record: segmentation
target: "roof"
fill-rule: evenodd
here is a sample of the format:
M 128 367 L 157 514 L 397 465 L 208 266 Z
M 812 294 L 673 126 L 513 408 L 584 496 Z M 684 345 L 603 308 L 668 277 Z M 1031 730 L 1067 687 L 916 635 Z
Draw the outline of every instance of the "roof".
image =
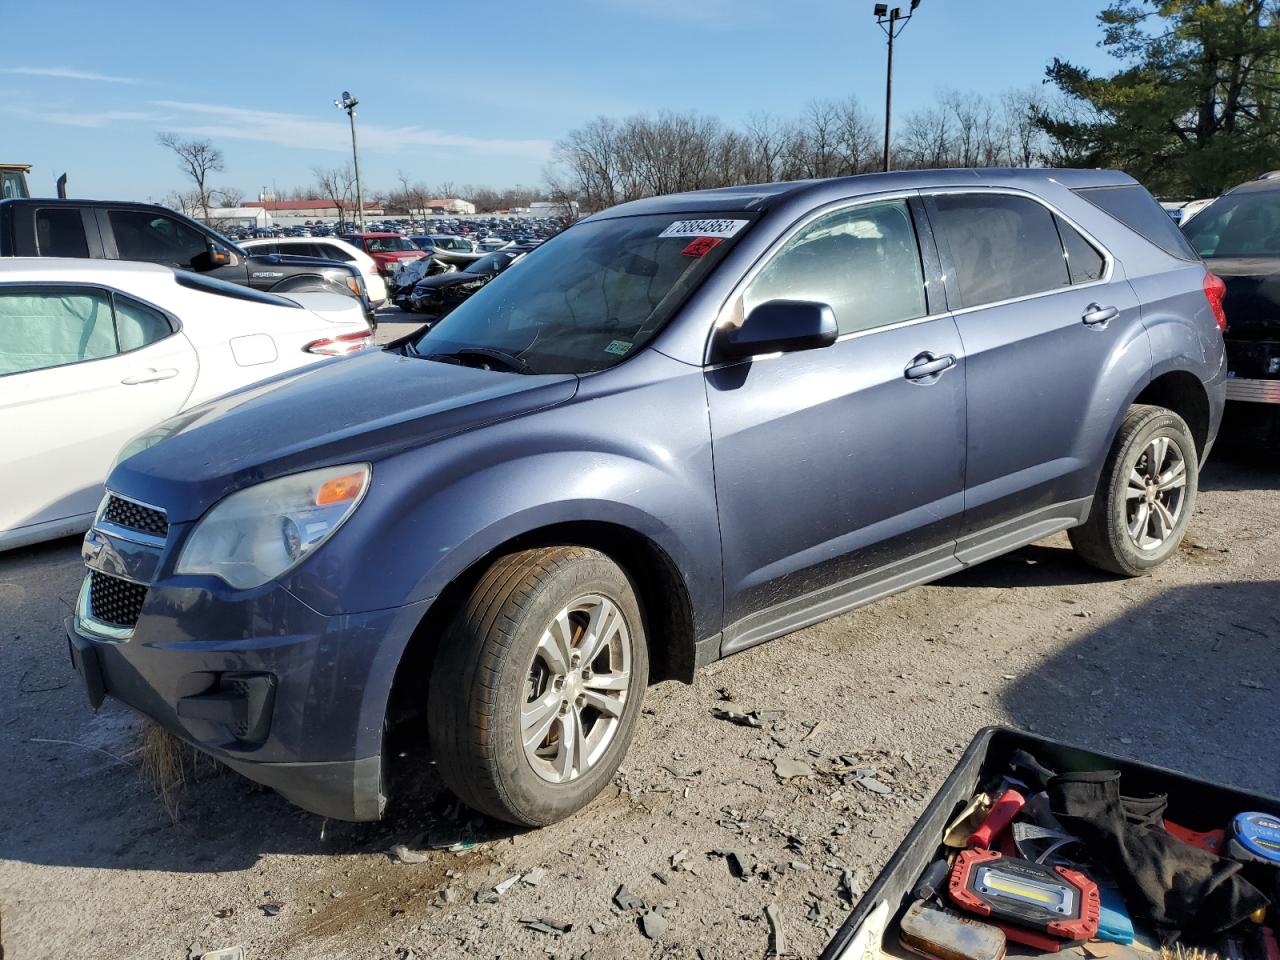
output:
M 1016 186 L 1020 183 L 1055 181 L 1070 188 L 1090 186 L 1115 186 L 1134 183 L 1133 178 L 1117 171 L 1058 168 L 958 168 L 954 169 L 931 169 L 862 174 L 847 177 L 745 185 L 673 194 L 628 202 L 598 213 L 591 218 L 665 213 L 727 211 L 764 211 L 807 192 L 827 192 L 832 186 L 845 185 L 848 197 L 894 190 L 958 186 Z
M 128 276 L 156 278 L 165 275 L 172 276 L 175 272 L 174 268 L 150 262 L 83 258 L 25 257 L 0 257 L 0 280 L 8 279 L 7 275 L 13 273 L 48 275 L 48 279 L 75 279 L 79 277 L 107 274 L 115 276 Z
M 332 199 L 312 198 L 314 199 L 255 201 L 244 201 L 242 205 L 246 207 L 258 207 L 273 211 L 321 209 L 354 209 L 357 204 L 353 201 L 340 201 L 336 202 Z M 365 210 L 378 209 L 378 203 L 371 201 L 365 201 L 364 206 Z

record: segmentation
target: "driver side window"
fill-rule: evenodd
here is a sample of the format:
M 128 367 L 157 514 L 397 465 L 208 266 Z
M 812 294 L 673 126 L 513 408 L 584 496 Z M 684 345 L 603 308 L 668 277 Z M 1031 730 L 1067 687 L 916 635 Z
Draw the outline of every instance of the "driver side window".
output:
M 804 300 L 826 303 L 834 309 L 840 335 L 869 330 L 927 315 L 923 269 L 913 223 L 905 200 L 890 200 L 851 207 L 824 215 L 794 235 L 754 279 L 744 295 L 744 313 L 769 300 Z

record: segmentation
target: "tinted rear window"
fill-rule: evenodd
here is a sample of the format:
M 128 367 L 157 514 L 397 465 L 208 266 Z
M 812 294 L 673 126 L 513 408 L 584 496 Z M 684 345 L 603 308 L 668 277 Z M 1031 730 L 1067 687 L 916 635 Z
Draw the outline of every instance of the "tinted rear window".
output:
M 1074 189 L 1077 195 L 1087 200 L 1172 256 L 1186 260 L 1197 260 L 1197 255 L 1170 216 L 1144 188 L 1134 185 Z
M 81 210 L 73 207 L 40 208 L 36 213 L 35 223 L 38 249 L 41 256 L 54 257 L 87 258 L 89 254 Z

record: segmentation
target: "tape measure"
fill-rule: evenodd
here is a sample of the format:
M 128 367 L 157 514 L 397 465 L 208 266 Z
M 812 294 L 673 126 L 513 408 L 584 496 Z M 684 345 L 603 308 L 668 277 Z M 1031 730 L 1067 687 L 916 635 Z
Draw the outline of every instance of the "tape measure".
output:
M 1270 863 L 1280 865 L 1280 818 L 1262 813 L 1253 812 L 1240 814 L 1233 818 L 1231 825 L 1232 838 L 1242 847 L 1255 857 Z
M 1055 951 L 1065 942 L 1084 941 L 1097 935 L 1100 912 L 1100 896 L 1096 884 L 1084 874 L 1059 866 L 1050 866 L 1023 859 L 1006 857 L 995 851 L 969 849 L 960 853 L 952 869 L 949 884 L 950 898 L 961 908 L 998 922 L 1012 940 Z

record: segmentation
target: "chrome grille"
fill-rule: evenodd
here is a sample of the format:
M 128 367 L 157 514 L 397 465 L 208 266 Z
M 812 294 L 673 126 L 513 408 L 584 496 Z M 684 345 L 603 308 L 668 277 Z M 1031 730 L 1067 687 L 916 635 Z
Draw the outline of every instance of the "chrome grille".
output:
M 96 620 L 110 625 L 131 628 L 137 624 L 147 592 L 147 586 L 90 570 L 90 615 Z
M 138 531 L 162 538 L 167 536 L 168 530 L 167 518 L 163 511 L 142 505 L 115 495 L 108 495 L 107 504 L 102 514 L 102 520 L 118 526 Z

